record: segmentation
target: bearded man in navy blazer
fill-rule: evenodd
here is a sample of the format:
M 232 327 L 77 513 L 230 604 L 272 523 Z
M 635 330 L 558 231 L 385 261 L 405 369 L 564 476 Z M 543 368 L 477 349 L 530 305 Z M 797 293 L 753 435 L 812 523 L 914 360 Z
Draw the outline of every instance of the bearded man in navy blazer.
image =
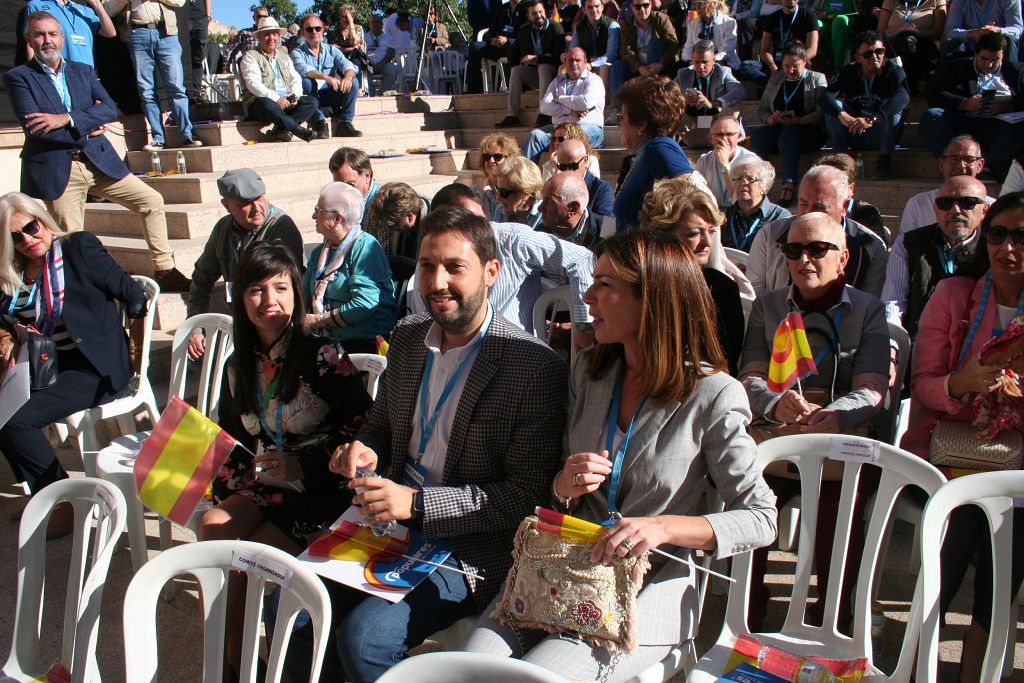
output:
M 90 66 L 61 58 L 64 38 L 59 21 L 49 12 L 33 12 L 27 17 L 25 39 L 34 51 L 34 58 L 6 73 L 4 79 L 13 108 L 23 127 L 26 136 L 22 155 L 21 191 L 43 200 L 59 226 L 69 231 L 83 230 L 84 226 L 86 194 L 91 194 L 108 199 L 142 215 L 144 236 L 152 254 L 155 277 L 164 292 L 187 292 L 191 283 L 175 266 L 173 252 L 169 246 L 163 198 L 131 173 L 104 135 L 106 126 L 117 118 L 114 104 Z

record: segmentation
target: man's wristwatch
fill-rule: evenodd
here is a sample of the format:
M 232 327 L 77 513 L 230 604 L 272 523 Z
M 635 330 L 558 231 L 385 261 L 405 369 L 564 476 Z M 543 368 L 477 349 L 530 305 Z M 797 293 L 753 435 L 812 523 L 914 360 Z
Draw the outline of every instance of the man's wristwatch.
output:
M 414 496 L 412 507 L 412 515 L 414 519 L 418 519 L 422 517 L 424 512 L 424 494 L 422 489 L 418 489 Z

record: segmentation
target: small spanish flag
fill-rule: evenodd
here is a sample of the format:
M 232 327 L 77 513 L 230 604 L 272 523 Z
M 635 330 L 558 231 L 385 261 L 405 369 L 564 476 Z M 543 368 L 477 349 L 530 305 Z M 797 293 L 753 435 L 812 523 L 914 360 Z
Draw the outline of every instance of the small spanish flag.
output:
M 393 557 L 400 557 L 409 550 L 409 540 L 390 536 L 377 537 L 370 528 L 346 521 L 322 536 L 309 546 L 308 551 L 311 556 L 343 560 L 366 562 L 374 555 L 380 554 Z
M 376 338 L 377 348 L 377 355 L 386 357 L 388 353 L 389 349 L 389 344 L 382 336 L 378 335 Z
M 817 372 L 816 367 L 806 334 L 801 314 L 797 312 L 791 312 L 780 324 L 775 334 L 769 367 L 767 384 L 769 389 L 776 393 L 782 393 L 803 377 Z
M 606 530 L 603 526 L 578 518 L 556 512 L 552 510 L 538 507 L 536 513 L 538 520 L 537 529 L 557 535 L 566 540 L 595 543 L 599 540 Z
M 163 412 L 152 433 L 144 443 L 134 465 L 134 477 L 139 499 L 149 508 L 179 524 L 185 524 L 230 453 L 239 442 L 206 417 L 179 398 L 174 397 Z

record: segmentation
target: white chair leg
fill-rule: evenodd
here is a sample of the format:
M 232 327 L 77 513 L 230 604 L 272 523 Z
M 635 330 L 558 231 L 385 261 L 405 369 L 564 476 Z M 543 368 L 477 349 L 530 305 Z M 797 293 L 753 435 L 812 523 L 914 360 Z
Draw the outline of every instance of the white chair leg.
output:
M 83 467 L 86 476 L 94 478 L 98 476 L 96 469 L 96 440 L 94 437 L 94 425 L 89 418 L 86 418 L 79 427 L 79 432 L 75 439 L 79 454 L 82 459 Z
M 778 546 L 781 551 L 791 551 L 796 545 L 798 536 L 799 514 L 799 510 L 793 500 L 792 500 L 779 511 L 778 524 Z
M 1015 598 L 1010 610 L 1009 629 L 1006 650 L 1004 657 L 1002 673 L 1002 678 L 1007 679 L 1012 677 L 1014 672 L 1014 666 L 1017 626 L 1019 618 L 1019 609 L 1021 600 L 1024 595 L 1024 586 Z
M 125 491 L 122 487 L 127 503 L 127 522 L 126 526 L 128 533 L 133 569 L 136 573 L 148 560 L 147 533 L 146 535 L 144 509 L 142 505 L 134 491 Z M 120 487 L 123 482 L 116 482 Z

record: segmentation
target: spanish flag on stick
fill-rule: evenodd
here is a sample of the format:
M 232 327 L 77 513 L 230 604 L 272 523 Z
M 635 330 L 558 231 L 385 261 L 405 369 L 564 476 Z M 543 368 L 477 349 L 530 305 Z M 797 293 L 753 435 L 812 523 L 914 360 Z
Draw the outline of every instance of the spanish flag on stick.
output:
M 537 507 L 535 511 L 538 519 L 537 526 L 539 530 L 557 535 L 566 540 L 590 543 L 596 543 L 605 531 L 605 527 L 579 518 L 559 513 L 549 509 Z
M 783 319 L 775 334 L 769 367 L 767 384 L 769 389 L 776 393 L 783 393 L 795 383 L 801 392 L 800 383 L 801 378 L 817 372 L 816 367 L 806 334 L 801 314 L 797 312 L 793 312 Z
M 184 526 L 231 451 L 239 442 L 198 411 L 175 396 L 163 412 L 153 431 L 144 443 L 134 465 L 134 477 L 139 499 L 148 507 L 175 522 Z

